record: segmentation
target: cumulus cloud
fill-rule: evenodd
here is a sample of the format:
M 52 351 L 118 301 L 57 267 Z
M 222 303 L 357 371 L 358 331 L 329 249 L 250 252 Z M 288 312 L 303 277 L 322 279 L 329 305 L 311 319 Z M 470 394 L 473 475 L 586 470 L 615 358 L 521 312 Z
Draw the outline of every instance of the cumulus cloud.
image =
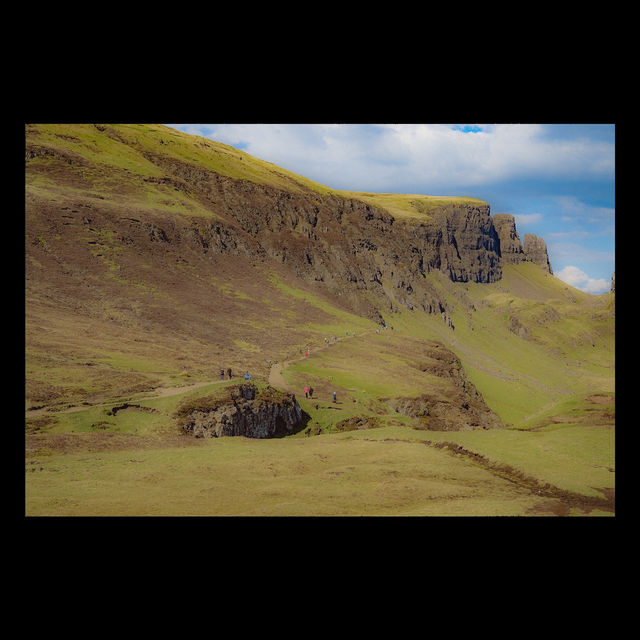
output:
M 573 178 L 609 174 L 613 171 L 614 151 L 612 143 L 598 139 L 557 137 L 553 135 L 554 128 L 548 125 L 522 124 L 460 125 L 438 124 L 231 124 L 169 125 L 245 149 L 248 153 L 335 188 L 397 192 L 411 185 L 424 185 L 421 192 L 444 196 L 443 190 L 454 190 L 461 185 L 466 189 L 516 178 Z
M 592 223 L 613 223 L 615 218 L 615 208 L 609 207 L 593 206 L 583 202 L 578 198 L 574 196 L 560 196 L 553 198 L 559 207 L 564 221 L 586 221 Z
M 569 285 L 585 292 L 597 295 L 604 293 L 610 290 L 611 283 L 604 279 L 592 279 L 583 271 L 577 267 L 570 265 L 565 267 L 561 270 L 554 274 L 558 278 Z

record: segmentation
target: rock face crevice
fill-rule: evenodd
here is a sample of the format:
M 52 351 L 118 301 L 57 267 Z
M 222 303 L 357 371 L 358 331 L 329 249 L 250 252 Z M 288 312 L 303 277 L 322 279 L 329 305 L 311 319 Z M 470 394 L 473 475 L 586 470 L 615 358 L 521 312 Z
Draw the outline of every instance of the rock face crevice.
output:
M 178 423 L 182 432 L 200 438 L 210 438 L 226 436 L 241 436 L 258 439 L 283 437 L 300 431 L 306 424 L 305 415 L 293 394 L 281 392 L 271 387 L 260 390 L 256 385 L 242 384 L 234 387 L 228 387 L 222 395 L 208 396 L 187 402 L 179 407 L 177 413 Z

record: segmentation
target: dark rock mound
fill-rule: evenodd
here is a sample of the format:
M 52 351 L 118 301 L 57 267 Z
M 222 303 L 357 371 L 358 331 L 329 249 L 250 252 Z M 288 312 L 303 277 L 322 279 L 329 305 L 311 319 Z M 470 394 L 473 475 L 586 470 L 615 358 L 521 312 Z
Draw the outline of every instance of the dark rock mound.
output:
M 275 438 L 293 434 L 303 429 L 309 418 L 302 410 L 293 394 L 282 392 L 270 386 L 260 389 L 254 384 L 242 384 L 226 388 L 223 392 L 187 401 L 180 405 L 176 413 L 178 424 L 182 432 L 200 438 L 207 438 L 225 436 L 242 436 L 252 438 Z

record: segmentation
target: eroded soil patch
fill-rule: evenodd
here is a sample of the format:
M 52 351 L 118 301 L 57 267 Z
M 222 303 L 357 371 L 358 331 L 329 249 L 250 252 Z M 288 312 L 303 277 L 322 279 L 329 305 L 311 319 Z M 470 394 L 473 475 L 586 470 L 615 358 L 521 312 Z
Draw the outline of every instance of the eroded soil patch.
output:
M 532 510 L 550 512 L 556 515 L 567 515 L 572 508 L 588 513 L 595 509 L 615 513 L 615 489 L 605 488 L 596 488 L 602 493 L 604 497 L 587 496 L 559 488 L 548 483 L 544 483 L 508 465 L 494 462 L 482 455 L 451 442 L 441 442 L 423 441 L 426 445 L 441 449 L 446 449 L 454 455 L 464 457 L 511 482 L 528 489 L 537 495 L 560 501 L 564 507 L 551 503 L 543 503 Z
M 25 440 L 25 457 L 29 458 L 43 452 L 47 454 L 56 453 L 67 453 L 109 451 L 132 449 L 143 449 L 194 446 L 200 445 L 201 441 L 178 434 L 168 434 L 160 436 L 133 434 L 103 433 L 98 432 L 94 433 L 27 434 Z

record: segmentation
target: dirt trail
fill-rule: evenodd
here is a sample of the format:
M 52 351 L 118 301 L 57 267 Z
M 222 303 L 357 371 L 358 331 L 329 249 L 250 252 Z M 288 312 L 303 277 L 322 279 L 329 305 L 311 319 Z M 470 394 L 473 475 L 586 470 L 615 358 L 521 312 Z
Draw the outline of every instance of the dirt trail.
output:
M 168 397 L 179 394 L 184 393 L 203 386 L 223 382 L 222 380 L 216 380 L 212 381 L 203 381 L 194 383 L 189 385 L 173 387 L 164 387 L 156 389 L 150 394 L 143 397 L 135 398 L 136 401 L 140 401 Z M 120 399 L 104 403 L 100 403 L 93 405 L 81 405 L 69 407 L 61 410 L 55 410 L 55 408 L 45 408 L 25 410 L 25 418 L 36 417 L 53 413 L 71 413 L 97 407 L 109 406 L 123 401 Z
M 282 373 L 282 369 L 294 363 L 311 356 L 304 355 L 297 358 L 287 360 L 282 363 L 278 363 L 272 364 L 269 373 L 268 381 L 271 386 L 283 388 L 292 393 L 296 393 L 294 388 L 290 386 L 283 376 Z M 365 330 L 355 335 L 342 336 L 334 346 L 338 344 L 341 340 L 350 339 L 371 333 L 372 329 Z M 324 350 L 329 348 L 334 343 L 326 343 L 326 342 L 314 348 L 311 355 L 319 350 Z
M 152 399 L 162 398 L 184 393 L 206 385 L 217 384 L 224 380 L 210 380 L 208 381 L 202 381 L 182 386 L 158 388 L 151 393 L 143 397 L 134 398 L 137 402 Z M 91 405 L 82 405 L 74 406 L 59 410 L 49 407 L 27 410 L 25 412 L 25 417 L 29 418 L 52 414 L 53 413 L 71 413 L 97 407 L 109 406 L 122 401 L 122 399 L 118 399 L 113 401 Z M 273 364 L 270 370 L 268 380 L 269 384 L 273 386 L 285 389 L 295 394 L 295 391 L 287 382 L 282 375 L 282 369 L 292 363 L 303 359 L 308 356 L 301 356 L 301 357 L 288 360 L 282 363 Z M 340 338 L 340 340 L 361 336 L 369 333 L 373 330 L 366 330 L 359 333 L 355 336 L 351 335 Z M 313 348 L 314 352 L 321 349 L 327 349 L 330 345 L 328 342 Z

